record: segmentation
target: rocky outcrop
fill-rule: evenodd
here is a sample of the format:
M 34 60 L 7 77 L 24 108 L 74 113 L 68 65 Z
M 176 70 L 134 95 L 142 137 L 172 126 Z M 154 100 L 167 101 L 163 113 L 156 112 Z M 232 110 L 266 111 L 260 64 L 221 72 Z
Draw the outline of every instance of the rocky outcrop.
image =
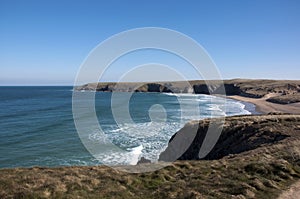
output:
M 273 103 L 284 104 L 288 104 L 300 102 L 300 91 L 299 93 L 285 94 L 274 97 L 272 97 L 266 100 Z
M 135 88 L 135 92 L 172 92 L 171 88 L 163 84 L 155 83 L 148 83 L 136 89 Z
M 178 148 L 185 145 L 187 141 L 190 142 L 191 143 L 187 150 L 177 159 L 180 160 L 196 160 L 203 159 L 208 160 L 219 159 L 229 155 L 230 154 L 239 154 L 243 152 L 252 150 L 263 146 L 272 145 L 292 139 L 295 140 L 300 138 L 300 115 L 281 115 L 273 114 L 275 115 L 245 116 L 239 116 L 227 117 L 224 124 L 220 123 L 219 125 L 223 125 L 223 130 L 216 144 L 210 152 L 204 158 L 199 158 L 199 153 L 200 149 L 203 145 L 203 141 L 207 135 L 207 132 L 210 124 L 218 123 L 218 119 L 208 119 L 197 121 L 193 121 L 188 123 L 170 139 L 169 145 L 159 158 L 162 161 L 171 161 L 178 152 Z M 195 130 L 197 128 L 196 135 L 191 135 Z M 193 141 L 188 141 L 192 136 Z

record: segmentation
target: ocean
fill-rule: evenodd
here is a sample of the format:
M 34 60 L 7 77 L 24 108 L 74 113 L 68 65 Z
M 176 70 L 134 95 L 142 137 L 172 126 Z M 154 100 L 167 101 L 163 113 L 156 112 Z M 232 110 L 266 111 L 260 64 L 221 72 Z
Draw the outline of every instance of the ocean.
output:
M 0 168 L 43 166 L 55 167 L 60 166 L 83 165 L 98 165 L 103 163 L 120 164 L 136 164 L 136 155 L 144 157 L 152 161 L 156 161 L 159 155 L 166 147 L 171 136 L 182 127 L 184 123 L 192 120 L 225 115 L 232 115 L 251 114 L 255 109 L 254 105 L 228 99 L 225 106 L 220 103 L 221 98 L 207 95 L 179 94 L 157 93 L 133 93 L 130 99 L 128 107 L 132 121 L 131 123 L 116 121 L 111 109 L 111 103 L 112 93 L 100 92 L 95 93 L 95 108 L 100 126 L 106 136 L 106 140 L 123 149 L 124 153 L 109 151 L 98 152 L 97 159 L 91 155 L 83 145 L 75 128 L 72 111 L 72 87 L 62 86 L 52 87 L 48 86 L 40 87 L 22 87 L 0 87 Z M 99 144 L 103 144 L 96 131 L 91 126 L 89 137 Z M 125 93 L 117 93 L 115 104 L 124 105 L 122 100 Z M 194 114 L 193 110 L 189 110 L 190 104 L 199 104 L 200 114 Z M 182 114 L 182 107 L 185 107 L 185 115 Z

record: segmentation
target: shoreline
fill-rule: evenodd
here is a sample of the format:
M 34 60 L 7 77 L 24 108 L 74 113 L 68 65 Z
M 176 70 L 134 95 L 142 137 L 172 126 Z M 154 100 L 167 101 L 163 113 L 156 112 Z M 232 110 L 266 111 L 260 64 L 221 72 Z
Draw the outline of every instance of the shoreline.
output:
M 272 112 L 277 112 L 295 114 L 300 114 L 300 103 L 283 104 L 279 104 L 266 101 L 268 98 L 272 97 L 272 94 L 270 94 L 266 96 L 261 98 L 255 98 L 245 97 L 237 95 L 226 96 L 227 98 L 235 100 L 242 102 L 250 103 L 255 105 L 255 110 L 256 114 L 266 114 Z M 251 112 L 252 111 L 248 110 L 249 111 Z
M 119 83 L 115 82 L 101 82 L 89 83 L 75 87 L 75 90 L 82 91 L 119 92 L 139 92 L 180 93 L 188 93 L 192 91 L 193 93 L 198 94 L 215 95 L 243 102 L 251 103 L 256 106 L 255 111 L 249 110 L 253 115 L 264 114 L 271 112 L 276 112 L 296 114 L 300 114 L 300 80 L 281 80 L 259 79 L 228 79 L 220 81 L 212 80 L 190 80 L 186 82 L 181 81 L 159 82 L 123 82 Z
M 265 113 L 260 112 L 257 110 L 257 106 L 255 104 L 248 102 L 239 100 L 235 100 L 238 102 L 243 104 L 244 105 L 245 105 L 244 109 L 249 112 L 252 114 L 250 115 L 261 115 Z M 234 100 L 236 99 L 232 99 L 230 100 Z

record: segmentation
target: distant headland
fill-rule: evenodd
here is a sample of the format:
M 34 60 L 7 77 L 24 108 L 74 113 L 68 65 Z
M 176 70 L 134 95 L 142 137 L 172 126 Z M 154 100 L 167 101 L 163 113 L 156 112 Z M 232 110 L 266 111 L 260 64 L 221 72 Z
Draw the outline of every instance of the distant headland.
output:
M 173 82 L 122 82 L 118 83 L 114 82 L 92 83 L 88 83 L 81 86 L 78 86 L 74 89 L 81 91 L 117 92 L 158 92 L 181 93 L 209 94 L 216 95 L 227 95 L 227 97 L 242 101 L 253 103 L 257 106 L 257 111 L 260 112 L 265 113 L 277 111 L 287 113 L 300 113 L 300 80 L 279 80 L 257 79 L 233 79 L 231 80 L 218 81 L 210 80 L 206 81 L 202 80 L 194 80 L 186 82 L 175 81 Z

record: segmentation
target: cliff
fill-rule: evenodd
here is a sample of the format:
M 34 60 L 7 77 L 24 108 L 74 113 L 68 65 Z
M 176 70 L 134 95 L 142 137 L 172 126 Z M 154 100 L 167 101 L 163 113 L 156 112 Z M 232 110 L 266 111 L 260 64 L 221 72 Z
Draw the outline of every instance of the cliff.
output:
M 164 82 L 126 83 L 125 82 L 119 83 L 90 83 L 74 88 L 77 90 L 87 90 L 107 92 L 161 92 L 184 93 L 209 94 L 225 94 L 221 91 L 223 90 L 219 83 L 219 82 L 210 80 L 206 82 L 202 80 L 195 80 L 193 81 L 189 81 L 189 85 L 186 84 L 186 82 Z M 259 98 L 263 97 L 267 94 L 272 93 L 279 94 L 276 96 L 268 99 L 268 101 L 275 103 L 286 104 L 300 102 L 300 80 L 260 80 L 238 79 L 231 80 L 224 80 L 224 88 L 227 95 L 237 95 L 254 98 Z
M 292 141 L 297 141 L 300 145 L 300 115 L 278 114 L 274 114 L 255 116 L 256 115 L 244 116 L 239 116 L 227 117 L 224 124 L 218 124 L 223 125 L 223 129 L 218 141 L 212 150 L 205 157 L 199 158 L 199 152 L 205 137 L 206 137 L 210 122 L 217 121 L 217 119 L 208 119 L 197 121 L 192 121 L 188 123 L 179 131 L 173 135 L 166 150 L 161 154 L 159 159 L 162 161 L 168 161 L 176 152 L 180 147 L 185 145 L 186 137 L 193 137 L 191 144 L 187 150 L 177 159 L 180 160 L 200 160 L 198 159 L 209 160 L 220 159 L 226 156 L 236 154 L 240 154 L 247 151 L 256 150 L 262 147 L 266 148 L 289 143 Z M 195 135 L 189 135 L 194 133 L 193 129 L 198 129 Z

